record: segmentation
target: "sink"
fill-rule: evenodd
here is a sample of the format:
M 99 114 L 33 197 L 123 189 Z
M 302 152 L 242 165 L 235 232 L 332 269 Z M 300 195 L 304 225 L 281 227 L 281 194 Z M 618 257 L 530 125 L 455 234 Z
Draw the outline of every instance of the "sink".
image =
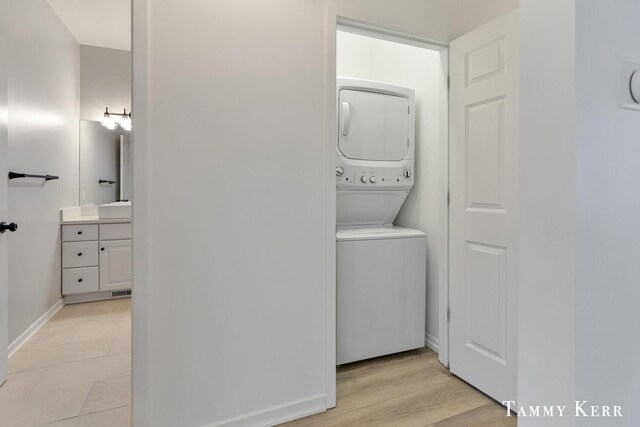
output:
M 131 202 L 115 202 L 107 204 L 98 205 L 98 215 L 100 219 L 108 219 L 131 218 Z

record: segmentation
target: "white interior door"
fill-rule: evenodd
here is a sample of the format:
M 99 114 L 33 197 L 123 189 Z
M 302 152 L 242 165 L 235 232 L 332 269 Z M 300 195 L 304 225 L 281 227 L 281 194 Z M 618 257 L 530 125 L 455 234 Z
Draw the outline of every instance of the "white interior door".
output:
M 517 300 L 518 134 L 519 47 L 518 32 L 519 14 L 517 10 L 453 41 L 450 46 L 450 293 L 450 368 L 452 372 L 498 401 L 516 400 Z
M 8 170 L 7 157 L 8 153 L 7 130 L 7 55 L 6 22 L 6 0 L 0 0 L 0 222 L 4 221 L 8 222 L 8 184 L 7 180 Z M 7 241 L 10 233 L 0 233 L 0 384 L 4 383 L 7 377 L 8 353 L 8 247 Z

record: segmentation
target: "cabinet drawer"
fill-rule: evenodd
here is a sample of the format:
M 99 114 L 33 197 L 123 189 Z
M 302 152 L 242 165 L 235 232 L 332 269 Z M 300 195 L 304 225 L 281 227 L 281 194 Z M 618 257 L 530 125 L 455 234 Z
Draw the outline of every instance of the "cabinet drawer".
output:
M 62 267 L 64 268 L 98 266 L 98 244 L 97 240 L 92 242 L 67 242 L 62 244 Z
M 123 224 L 100 224 L 100 240 L 114 240 L 131 239 L 131 223 L 125 223 Z
M 62 291 L 63 295 L 67 295 L 80 293 L 95 292 L 99 291 L 99 282 L 98 280 L 99 276 L 98 267 L 88 267 L 86 268 L 67 268 L 62 270 Z
M 86 225 L 62 225 L 62 242 L 73 241 L 83 241 L 98 240 L 98 224 L 90 224 Z

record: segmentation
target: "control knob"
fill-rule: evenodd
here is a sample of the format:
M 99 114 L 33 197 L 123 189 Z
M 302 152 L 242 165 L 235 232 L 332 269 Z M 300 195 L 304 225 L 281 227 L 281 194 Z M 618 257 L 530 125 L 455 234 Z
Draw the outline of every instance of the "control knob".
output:
M 372 183 L 376 183 L 377 179 L 376 181 L 376 177 L 372 176 L 369 179 L 370 182 Z
M 367 183 L 367 181 L 368 181 L 366 176 L 362 175 L 364 176 L 361 176 L 361 182 L 363 183 Z
M 336 175 L 337 177 L 341 177 L 344 173 L 344 168 L 340 166 L 336 167 Z

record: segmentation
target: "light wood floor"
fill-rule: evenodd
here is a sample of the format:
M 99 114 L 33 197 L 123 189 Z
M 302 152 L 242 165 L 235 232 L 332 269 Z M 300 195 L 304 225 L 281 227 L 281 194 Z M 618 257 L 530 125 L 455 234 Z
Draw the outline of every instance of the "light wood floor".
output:
M 120 299 L 100 302 L 79 304 L 65 306 L 9 359 L 9 376 L 7 381 L 0 389 L 0 427 L 26 427 L 37 426 L 60 427 L 130 427 L 131 317 L 130 299 Z
M 130 427 L 131 319 L 130 299 L 124 299 L 66 306 L 9 359 L 10 376 L 0 390 L 0 427 Z M 424 349 L 347 365 L 338 369 L 338 406 L 326 412 L 284 424 L 288 427 L 315 426 L 469 427 L 512 427 L 516 425 L 516 417 L 507 417 L 504 408 L 453 375 L 439 363 L 433 350 Z
M 281 425 L 291 427 L 309 426 L 318 427 L 325 426 L 338 427 L 342 426 L 445 427 L 516 427 L 516 416 L 506 417 L 506 409 L 485 395 L 453 375 L 439 363 L 436 353 L 428 349 L 419 350 L 347 365 L 338 369 L 337 392 L 337 407 L 316 415 Z

